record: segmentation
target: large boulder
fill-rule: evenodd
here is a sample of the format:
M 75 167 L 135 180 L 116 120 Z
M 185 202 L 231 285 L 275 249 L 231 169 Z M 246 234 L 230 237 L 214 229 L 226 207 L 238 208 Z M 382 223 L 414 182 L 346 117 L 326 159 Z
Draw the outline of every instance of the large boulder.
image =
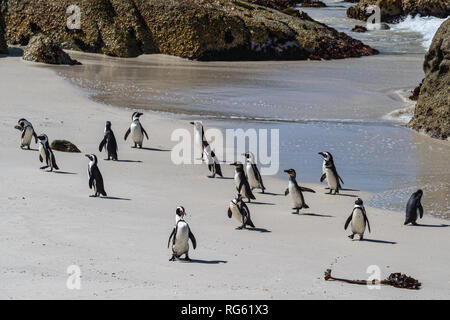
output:
M 377 51 L 348 36 L 311 19 L 305 14 L 286 14 L 277 10 L 249 3 L 245 1 L 213 0 L 77 0 L 81 13 L 81 29 L 72 29 L 67 27 L 67 8 L 74 3 L 70 0 L 49 1 L 45 0 L 0 0 L 7 3 L 5 14 L 8 38 L 11 42 L 25 45 L 34 34 L 41 33 L 53 38 L 66 49 L 70 49 L 122 57 L 133 57 L 143 54 L 159 53 L 200 60 L 241 60 L 306 59 L 312 56 L 327 59 L 353 57 L 376 54 Z
M 54 64 L 73 65 L 80 64 L 78 61 L 71 59 L 69 55 L 62 50 L 58 43 L 54 40 L 43 35 L 37 35 L 32 38 L 29 42 L 28 46 L 24 49 L 23 59 L 27 61 L 37 62 L 49 64 Z
M 296 6 L 299 3 L 303 1 L 301 0 L 248 0 L 247 2 L 276 9 L 279 10 L 283 10 L 287 8 L 291 8 Z
M 450 95 L 449 91 L 450 85 L 450 19 L 447 19 L 441 26 L 434 37 L 430 48 L 425 57 L 424 67 L 425 77 L 421 86 L 417 104 L 416 104 L 414 116 L 409 124 L 410 127 L 416 130 L 425 132 L 431 136 L 436 138 L 447 139 L 450 137 Z
M 5 31 L 5 27 L 3 17 L 1 11 L 0 12 L 0 54 L 7 54 L 8 52 L 8 47 L 6 42 Z
M 379 6 L 381 13 L 381 21 L 386 22 L 397 22 L 408 15 L 433 16 L 441 18 L 447 18 L 450 14 L 450 2 L 447 0 L 361 0 L 356 6 L 350 7 L 347 11 L 347 17 L 366 21 L 368 17 L 372 15 L 372 11 L 368 11 L 369 6 Z

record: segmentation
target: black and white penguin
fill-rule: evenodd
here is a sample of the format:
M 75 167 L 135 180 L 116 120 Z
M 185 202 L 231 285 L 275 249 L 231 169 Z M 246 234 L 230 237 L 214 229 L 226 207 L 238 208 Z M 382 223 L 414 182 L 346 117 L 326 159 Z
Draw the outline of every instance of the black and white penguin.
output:
M 45 169 L 49 167 L 50 167 L 50 173 L 54 169 L 59 171 L 59 167 L 57 166 L 55 157 L 53 152 L 50 147 L 48 138 L 46 134 L 42 134 L 38 136 L 39 144 L 39 158 L 40 162 L 47 164 L 39 169 Z
M 288 187 L 285 191 L 285 195 L 286 197 L 289 193 L 290 194 L 294 204 L 294 208 L 292 209 L 296 210 L 295 214 L 299 214 L 299 210 L 303 208 L 308 209 L 309 207 L 305 202 L 303 192 L 308 192 L 315 193 L 315 191 L 309 188 L 299 186 L 296 180 L 296 171 L 293 169 L 289 169 L 284 171 L 285 173 L 289 174 L 289 182 Z
M 257 188 L 262 190 L 262 193 L 264 193 L 266 188 L 265 187 L 263 183 L 262 177 L 258 169 L 253 153 L 247 151 L 244 155 L 246 159 L 246 172 L 249 183 L 252 190 Z
M 349 236 L 352 240 L 357 233 L 362 241 L 363 239 L 364 233 L 367 225 L 369 232 L 371 232 L 370 225 L 363 203 L 362 199 L 358 198 L 355 202 L 354 208 L 351 214 L 348 218 L 345 224 L 345 230 L 346 230 L 351 221 L 352 234 Z
M 201 158 L 203 161 L 204 157 L 204 155 L 205 141 L 207 145 L 209 145 L 207 142 L 204 131 L 203 123 L 200 121 L 193 121 L 195 122 L 190 122 L 194 127 L 194 142 L 196 146 L 201 152 Z
M 186 214 L 184 207 L 180 206 L 176 210 L 176 223 L 174 228 L 169 238 L 168 243 L 168 247 L 170 247 L 170 242 L 173 237 L 172 245 L 172 249 L 173 255 L 169 261 L 174 261 L 180 258 L 184 253 L 185 257 L 185 260 L 190 261 L 189 254 L 189 245 L 188 240 L 190 239 L 193 245 L 193 247 L 195 250 L 197 245 L 195 237 L 190 229 L 189 224 L 183 219 Z
M 104 137 L 99 146 L 99 152 L 102 152 L 103 148 L 105 148 L 109 157 L 106 160 L 111 160 L 117 161 L 118 159 L 117 152 L 118 148 L 114 133 L 113 132 L 111 128 L 111 122 L 107 120 L 104 132 Z
M 255 228 L 255 227 L 251 219 L 250 214 L 249 208 L 247 206 L 244 202 L 241 194 L 238 194 L 237 197 L 230 202 L 228 212 L 228 216 L 230 219 L 233 217 L 243 224 L 241 226 L 237 228 L 238 230 L 245 229 L 247 225 L 253 228 Z
M 34 137 L 36 145 L 38 142 L 38 138 L 36 133 L 31 123 L 25 119 L 23 118 L 22 118 L 18 120 L 18 125 L 15 126 L 16 129 L 20 130 L 22 134 L 21 137 L 21 144 L 20 148 L 24 149 L 25 148 L 30 149 L 31 142 L 33 137 Z
M 340 182 L 344 183 L 342 179 L 337 172 L 337 171 L 336 167 L 334 163 L 333 156 L 328 152 L 320 152 L 319 154 L 323 156 L 324 160 L 323 165 L 323 174 L 321 177 L 320 182 L 323 182 L 326 178 L 330 190 L 329 194 L 333 194 L 332 193 L 333 190 L 335 194 L 339 193 L 339 190 L 342 189 Z
M 147 133 L 140 122 L 139 118 L 144 114 L 139 112 L 134 112 L 132 116 L 132 122 L 125 134 L 124 138 L 126 141 L 128 136 L 131 132 L 131 134 L 134 144 L 134 148 L 138 148 L 136 147 L 142 148 L 144 138 L 144 134 L 146 137 L 148 141 L 149 138 Z
M 206 140 L 203 141 L 204 147 L 203 158 L 205 159 L 209 170 L 212 174 L 209 178 L 215 178 L 216 174 L 220 176 L 220 177 L 224 177 L 223 176 L 221 168 L 219 161 L 216 156 L 214 151 L 212 150 L 211 149 L 210 145 L 208 144 Z
M 423 191 L 419 189 L 419 190 L 413 193 L 410 198 L 407 204 L 406 209 L 406 216 L 404 225 L 406 225 L 410 223 L 414 225 L 417 225 L 418 213 L 419 212 L 420 217 L 422 220 L 423 214 L 423 208 L 421 202 L 422 197 L 423 195 Z
M 240 194 L 244 197 L 247 198 L 250 204 L 251 200 L 256 200 L 256 199 L 252 191 L 244 171 L 243 164 L 239 162 L 235 162 L 230 165 L 235 166 L 235 173 L 234 180 L 237 191 Z
M 96 155 L 94 154 L 88 154 L 84 155 L 90 160 L 88 167 L 89 188 L 94 190 L 94 194 L 89 197 L 99 197 L 100 195 L 107 196 L 107 194 L 104 189 L 104 184 L 102 176 L 97 164 L 98 164 L 98 160 Z

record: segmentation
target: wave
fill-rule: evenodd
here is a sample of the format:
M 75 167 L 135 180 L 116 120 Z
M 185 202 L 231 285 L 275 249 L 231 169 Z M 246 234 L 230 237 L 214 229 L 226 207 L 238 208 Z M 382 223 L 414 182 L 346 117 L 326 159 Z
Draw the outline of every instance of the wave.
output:
M 433 38 L 436 32 L 440 26 L 446 19 L 442 19 L 434 17 L 422 17 L 418 16 L 414 17 L 408 15 L 405 19 L 397 24 L 391 25 L 391 29 L 396 31 L 407 32 L 415 32 L 421 34 L 423 39 L 422 44 L 423 47 L 428 50 L 431 44 Z
M 404 105 L 403 107 L 392 111 L 382 118 L 386 120 L 397 121 L 406 124 L 413 118 L 416 102 L 409 99 L 409 95 L 411 95 L 411 90 L 396 90 L 394 93 L 401 99 Z

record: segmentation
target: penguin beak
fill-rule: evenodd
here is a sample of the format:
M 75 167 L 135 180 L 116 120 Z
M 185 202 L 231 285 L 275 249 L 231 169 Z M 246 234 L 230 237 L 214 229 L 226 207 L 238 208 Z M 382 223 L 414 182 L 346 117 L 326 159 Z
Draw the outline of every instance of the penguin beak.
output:
M 289 170 L 284 170 L 285 173 L 289 173 L 291 171 Z
M 191 126 L 192 125 L 196 124 L 194 122 L 190 122 Z
M 325 157 L 324 153 L 323 152 L 319 152 L 318 154 L 324 157 Z
M 230 164 L 232 166 L 237 166 L 237 163 L 235 162 Z

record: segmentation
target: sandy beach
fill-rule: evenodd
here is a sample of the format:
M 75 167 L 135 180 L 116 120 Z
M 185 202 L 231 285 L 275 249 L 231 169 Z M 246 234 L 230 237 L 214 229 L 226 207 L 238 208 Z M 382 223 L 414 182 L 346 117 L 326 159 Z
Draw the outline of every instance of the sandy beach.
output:
M 264 177 L 268 195 L 256 193 L 257 203 L 249 205 L 257 230 L 235 230 L 237 223 L 226 216 L 229 201 L 234 197 L 233 166 L 223 165 L 226 179 L 208 179 L 205 165 L 188 165 L 176 166 L 171 162 L 170 151 L 175 143 L 169 139 L 172 131 L 178 128 L 192 129 L 189 123 L 147 111 L 141 120 L 150 136 L 150 142 L 145 141 L 143 150 L 130 149 L 131 141 L 123 142 L 123 135 L 129 124 L 132 111 L 103 105 L 89 100 L 84 92 L 58 77 L 54 71 L 44 66 L 26 63 L 18 57 L 0 57 L 0 94 L 2 98 L 0 130 L 1 165 L 2 171 L 0 241 L 0 299 L 323 299 L 441 299 L 450 297 L 449 244 L 449 222 L 425 215 L 419 227 L 403 226 L 404 216 L 397 213 L 366 207 L 373 233 L 366 235 L 366 241 L 351 241 L 343 226 L 352 209 L 356 195 L 368 200 L 371 194 L 345 191 L 341 196 L 325 195 L 324 185 L 306 185 L 316 190 L 316 194 L 305 194 L 310 208 L 305 215 L 292 215 L 291 200 L 283 195 L 288 181 L 272 177 Z M 24 151 L 19 148 L 20 134 L 14 127 L 20 117 L 26 117 L 39 133 L 46 133 L 50 139 L 68 139 L 81 148 L 82 154 L 55 153 L 61 172 L 49 173 L 39 170 L 40 164 L 37 151 Z M 331 267 L 335 276 L 352 279 L 368 279 L 366 271 L 370 265 L 378 265 L 383 279 L 393 272 L 402 272 L 420 280 L 423 288 L 417 291 L 383 287 L 379 290 L 336 282 L 325 282 L 322 274 Z M 188 212 L 187 219 L 197 239 L 198 249 L 190 252 L 193 263 L 169 262 L 171 252 L 167 247 L 167 241 L 174 224 L 175 208 L 182 204 Z M 109 198 L 93 199 L 88 197 L 87 160 L 83 153 L 96 153 L 100 159 L 99 167 L 102 172 Z M 110 121 L 119 143 L 119 162 L 106 162 L 98 151 L 106 119 Z M 69 265 L 79 265 L 82 275 L 81 290 L 69 290 L 66 285 Z

